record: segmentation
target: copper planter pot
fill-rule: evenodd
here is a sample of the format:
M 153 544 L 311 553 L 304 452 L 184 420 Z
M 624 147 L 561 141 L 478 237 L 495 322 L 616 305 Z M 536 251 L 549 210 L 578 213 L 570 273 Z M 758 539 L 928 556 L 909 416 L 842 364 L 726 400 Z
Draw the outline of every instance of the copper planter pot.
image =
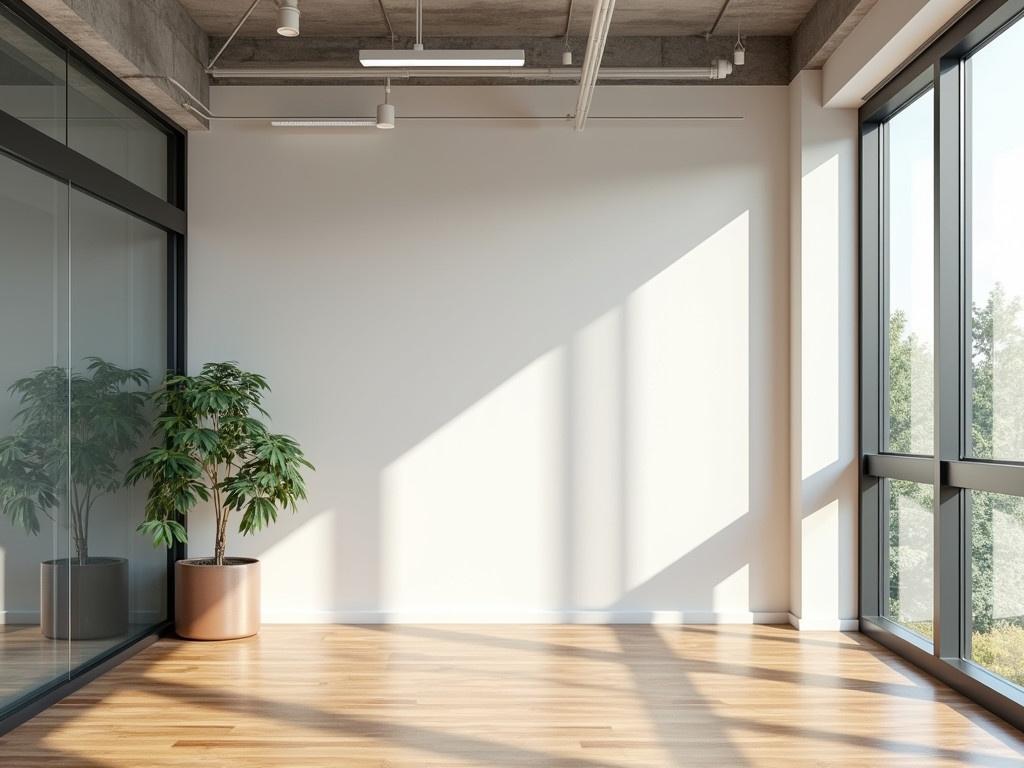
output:
M 225 565 L 215 566 L 211 558 L 180 560 L 175 563 L 175 618 L 177 634 L 185 638 L 199 640 L 224 640 L 248 637 L 258 633 L 260 626 L 260 562 L 250 558 L 225 558 Z

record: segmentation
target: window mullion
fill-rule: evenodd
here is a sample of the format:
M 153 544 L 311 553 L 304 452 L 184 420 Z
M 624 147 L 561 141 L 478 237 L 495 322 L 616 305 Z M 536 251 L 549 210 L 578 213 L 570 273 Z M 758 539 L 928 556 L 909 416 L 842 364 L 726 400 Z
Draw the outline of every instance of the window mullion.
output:
M 959 61 L 943 59 L 934 66 L 935 88 L 935 277 L 934 320 L 935 324 L 934 437 L 935 452 L 933 464 L 934 484 L 934 654 L 941 658 L 959 658 L 961 654 L 961 611 L 963 505 L 961 490 L 948 484 L 943 472 L 943 462 L 958 461 L 962 455 L 962 273 L 961 126 L 961 82 Z

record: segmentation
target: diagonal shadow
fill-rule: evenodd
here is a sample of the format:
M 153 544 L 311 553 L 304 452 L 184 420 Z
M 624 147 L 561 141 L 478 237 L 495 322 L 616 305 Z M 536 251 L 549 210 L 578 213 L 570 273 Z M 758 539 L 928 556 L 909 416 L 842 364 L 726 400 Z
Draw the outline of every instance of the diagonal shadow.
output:
M 859 749 L 871 749 L 891 755 L 919 755 L 935 761 L 947 761 L 958 764 L 991 768 L 1019 768 L 1022 763 L 1019 757 L 1003 757 L 970 751 L 933 746 L 896 739 L 834 732 L 808 726 L 794 726 L 781 723 L 767 723 L 745 718 L 734 718 L 724 714 L 721 718 L 730 723 L 737 731 L 754 730 L 784 739 L 814 740 L 844 744 Z M 871 762 L 865 759 L 865 766 Z M 1019 744 L 1015 750 L 1021 751 Z
M 244 697 L 214 688 L 161 680 L 153 683 L 148 693 L 189 703 L 212 706 L 229 715 L 257 715 L 280 722 L 314 729 L 336 736 L 340 734 L 364 738 L 368 736 L 406 747 L 456 759 L 480 759 L 484 755 L 489 765 L 556 765 L 562 768 L 625 768 L 620 764 L 586 758 L 557 757 L 529 748 L 495 742 L 472 736 L 450 733 L 417 725 L 403 724 L 325 710 L 305 704 L 268 699 L 245 692 Z
M 722 719 L 711 705 L 692 683 L 689 674 L 689 661 L 684 665 L 663 640 L 657 627 L 649 627 L 642 637 L 620 625 L 611 625 L 622 650 L 621 660 L 631 674 L 636 692 L 642 700 L 651 722 L 655 728 L 660 744 L 671 757 L 673 765 L 686 765 L 693 757 L 693 741 L 714 743 L 722 765 L 743 766 L 749 763 L 729 738 L 729 729 L 722 727 Z M 688 711 L 695 718 L 691 728 L 699 730 L 699 734 L 685 734 L 686 740 L 680 741 L 680 728 L 674 703 L 680 702 L 703 704 L 702 708 Z
M 930 681 L 921 686 L 810 672 L 797 672 L 761 666 L 704 660 L 693 658 L 679 659 L 673 655 L 677 664 L 685 665 L 688 671 L 735 676 L 780 683 L 894 696 L 916 700 L 934 701 L 936 696 Z M 634 642 L 628 651 L 614 652 L 576 647 L 542 640 L 495 637 L 472 632 L 417 625 L 403 625 L 400 632 L 433 639 L 470 642 L 496 648 L 519 651 L 530 651 L 549 655 L 616 663 L 628 665 L 635 654 L 638 661 L 652 661 L 651 649 Z M 630 634 L 656 628 L 643 625 L 607 625 L 614 629 L 621 642 Z M 388 625 L 365 625 L 369 629 L 388 632 Z M 694 628 L 687 626 L 679 631 L 689 632 Z

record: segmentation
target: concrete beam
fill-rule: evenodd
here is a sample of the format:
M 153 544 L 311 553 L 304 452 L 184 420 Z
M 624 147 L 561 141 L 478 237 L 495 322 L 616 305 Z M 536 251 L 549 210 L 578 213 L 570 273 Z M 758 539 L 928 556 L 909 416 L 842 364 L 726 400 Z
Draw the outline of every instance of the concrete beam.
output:
M 288 40 L 279 38 L 246 38 L 234 40 L 218 63 L 218 67 L 358 67 L 358 50 L 362 48 L 391 48 L 391 40 L 382 38 L 311 37 Z M 677 67 L 706 66 L 716 57 L 732 58 L 735 37 L 723 36 L 706 40 L 702 37 L 655 37 L 619 36 L 608 38 L 602 64 L 609 67 Z M 698 83 L 724 85 L 786 85 L 789 81 L 790 41 L 789 37 L 752 37 L 746 40 L 747 62 L 724 81 L 694 81 Z M 542 67 L 560 67 L 564 44 L 561 38 L 474 38 L 425 39 L 425 47 L 525 49 L 527 66 Z M 571 37 L 569 42 L 577 68 L 581 64 L 586 46 L 586 37 Z M 454 84 L 510 84 L 508 79 L 461 79 L 450 82 Z M 252 84 L 252 81 L 217 79 L 216 84 Z M 395 48 L 411 48 L 412 39 L 397 39 Z M 211 38 L 210 46 L 214 51 L 223 42 L 223 38 Z M 260 80 L 261 85 L 296 81 Z M 365 83 L 380 81 L 370 73 Z M 418 83 L 446 84 L 442 81 L 418 81 Z M 312 84 L 323 84 L 328 81 L 318 80 Z M 364 83 L 348 80 L 349 84 Z
M 169 119 L 185 130 L 207 129 L 207 123 L 183 107 L 186 99 L 166 78 L 174 78 L 206 104 L 208 100 L 208 79 L 204 71 L 208 56 L 208 39 L 204 33 L 176 0 L 26 0 L 28 5 L 96 60 L 121 79 Z
M 802 69 L 820 69 L 835 50 L 847 37 L 879 0 L 817 0 L 794 34 L 790 67 L 790 77 L 794 78 Z
M 955 19 L 975 4 L 979 0 L 900 0 L 900 2 L 879 2 L 827 61 L 823 73 L 823 101 L 826 107 L 856 108 L 862 105 L 869 94 L 896 73 L 930 41 Z

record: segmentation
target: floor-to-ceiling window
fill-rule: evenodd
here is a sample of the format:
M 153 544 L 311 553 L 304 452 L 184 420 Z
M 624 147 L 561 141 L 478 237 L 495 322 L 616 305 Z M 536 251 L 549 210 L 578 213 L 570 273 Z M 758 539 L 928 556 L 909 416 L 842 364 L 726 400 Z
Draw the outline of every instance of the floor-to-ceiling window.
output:
M 1024 240 L 1021 223 L 1024 200 L 1024 83 L 1015 58 L 1024 45 L 1024 0 L 983 0 L 862 107 L 862 397 L 861 628 L 1019 725 L 1024 723 Z
M 22 4 L 0 0 L 0 726 L 58 693 L 66 685 L 156 631 L 169 620 L 169 556 L 135 531 L 143 512 L 146 491 L 123 483 L 127 464 L 149 444 L 154 409 L 148 396 L 168 370 L 183 366 L 183 135 L 130 97 L 67 42 L 53 35 Z

